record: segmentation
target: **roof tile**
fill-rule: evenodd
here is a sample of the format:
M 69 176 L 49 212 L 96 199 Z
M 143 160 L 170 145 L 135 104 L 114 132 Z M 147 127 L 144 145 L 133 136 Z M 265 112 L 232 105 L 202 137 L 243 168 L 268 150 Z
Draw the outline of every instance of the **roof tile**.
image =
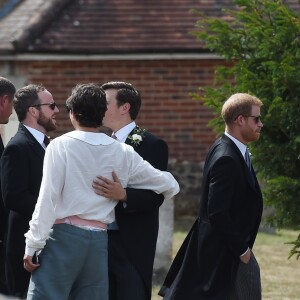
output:
M 76 0 L 64 11 L 60 18 L 49 27 L 40 38 L 31 45 L 30 51 L 72 52 L 97 53 L 117 53 L 126 51 L 128 53 L 142 52 L 197 51 L 202 47 L 189 32 L 194 30 L 194 25 L 198 17 L 190 9 L 196 9 L 201 11 L 205 10 L 206 14 L 218 15 L 222 15 L 222 8 L 228 7 L 232 7 L 232 0 L 222 0 L 222 7 L 215 1 L 171 0 L 148 0 L 144 1 L 136 0 L 108 0 L 104 1 L 90 0 Z
M 138 53 L 169 52 L 194 52 L 201 50 L 201 45 L 191 33 L 195 28 L 195 22 L 200 17 L 190 10 L 195 9 L 208 15 L 222 17 L 224 8 L 234 8 L 233 0 L 109 0 L 25 0 L 8 16 L 0 21 L 0 37 L 1 41 L 0 50 L 13 50 L 11 41 L 15 41 L 13 45 L 19 51 L 42 53 Z M 298 0 L 288 0 L 291 6 L 299 9 L 300 5 Z

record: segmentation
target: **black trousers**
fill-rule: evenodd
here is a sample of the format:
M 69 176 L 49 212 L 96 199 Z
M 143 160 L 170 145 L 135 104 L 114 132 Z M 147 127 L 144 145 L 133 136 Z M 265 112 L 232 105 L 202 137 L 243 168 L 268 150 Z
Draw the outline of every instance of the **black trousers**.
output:
M 7 283 L 6 279 L 5 268 L 5 245 L 3 241 L 0 241 L 0 294 L 8 295 Z
M 261 300 L 262 298 L 261 286 L 260 269 L 255 257 L 253 253 L 251 253 L 251 257 L 247 265 L 240 261 L 238 268 L 235 282 L 233 288 L 232 294 L 230 300 Z
M 151 300 L 151 295 L 150 299 L 146 294 L 145 286 L 141 277 L 139 273 L 135 267 L 131 262 L 127 254 L 126 248 L 125 248 L 118 230 L 108 230 L 108 257 L 109 279 L 109 300 L 122 300 L 126 299 L 135 300 Z

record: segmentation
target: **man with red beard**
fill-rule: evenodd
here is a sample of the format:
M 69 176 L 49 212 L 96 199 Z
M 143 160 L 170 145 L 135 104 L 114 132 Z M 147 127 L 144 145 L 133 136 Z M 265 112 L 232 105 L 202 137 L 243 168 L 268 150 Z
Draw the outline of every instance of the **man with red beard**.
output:
M 223 103 L 221 114 L 225 123 L 225 132 L 212 146 L 206 158 L 203 174 L 200 203 L 199 215 L 174 260 L 159 294 L 166 300 L 261 300 L 261 290 L 260 269 L 252 250 L 256 237 L 261 219 L 263 207 L 262 194 L 251 163 L 247 145 L 258 140 L 263 126 L 260 109 L 263 103 L 257 97 L 244 93 L 238 93 L 233 95 Z
M 1 161 L 1 187 L 4 204 L 9 212 L 6 245 L 6 272 L 9 294 L 15 296 L 22 298 L 26 297 L 30 277 L 30 273 L 24 270 L 23 265 L 23 256 L 25 244 L 25 239 L 24 234 L 29 230 L 29 222 L 33 213 L 38 196 L 42 177 L 43 161 L 46 147 L 49 142 L 46 132 L 56 130 L 56 115 L 59 111 L 53 98 L 50 92 L 42 86 L 32 84 L 19 89 L 16 93 L 13 102 L 16 113 L 20 122 L 19 128 L 16 134 L 10 141 L 4 151 Z

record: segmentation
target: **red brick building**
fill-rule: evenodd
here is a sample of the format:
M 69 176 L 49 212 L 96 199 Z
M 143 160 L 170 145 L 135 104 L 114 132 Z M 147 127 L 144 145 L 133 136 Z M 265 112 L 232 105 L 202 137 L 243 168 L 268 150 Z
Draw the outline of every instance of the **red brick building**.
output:
M 212 83 L 214 76 L 214 67 L 223 62 L 220 58 L 204 49 L 199 41 L 191 34 L 195 29 L 195 24 L 199 16 L 190 10 L 194 9 L 204 14 L 223 18 L 223 8 L 234 8 L 232 0 L 47 0 L 0 0 L 0 76 L 8 77 L 14 82 L 17 88 L 29 83 L 40 83 L 50 90 L 59 106 L 58 130 L 50 134 L 54 137 L 72 129 L 64 104 L 73 87 L 78 83 L 93 82 L 102 83 L 113 80 L 129 81 L 142 92 L 142 108 L 137 122 L 142 127 L 162 137 L 169 145 L 170 170 L 180 182 L 181 192 L 175 199 L 175 214 L 197 214 L 199 193 L 201 184 L 202 164 L 209 147 L 216 137 L 207 124 L 212 117 L 212 112 L 197 101 L 192 100 L 190 93 L 197 92 L 198 88 Z M 15 133 L 18 123 L 15 116 L 12 121 L 2 129 L 6 141 Z M 287 0 L 291 6 L 299 10 L 299 0 Z
M 170 154 L 170 160 L 194 162 L 202 162 L 215 136 L 207 124 L 212 117 L 212 112 L 197 101 L 192 100 L 190 93 L 197 92 L 199 87 L 212 83 L 215 65 L 222 63 L 220 59 L 202 48 L 201 43 L 190 33 L 195 31 L 195 23 L 200 16 L 190 11 L 194 9 L 207 15 L 222 17 L 224 8 L 234 8 L 232 0 L 48 0 L 0 0 L 0 75 L 10 78 L 18 88 L 28 83 L 41 83 L 52 93 L 59 106 L 61 112 L 58 119 L 58 131 L 50 134 L 54 137 L 72 129 L 64 105 L 72 87 L 78 83 L 91 82 L 103 83 L 107 81 L 118 80 L 131 82 L 141 91 L 143 103 L 138 122 L 140 126 L 160 136 L 168 142 Z M 292 6 L 299 6 L 298 0 L 288 0 Z

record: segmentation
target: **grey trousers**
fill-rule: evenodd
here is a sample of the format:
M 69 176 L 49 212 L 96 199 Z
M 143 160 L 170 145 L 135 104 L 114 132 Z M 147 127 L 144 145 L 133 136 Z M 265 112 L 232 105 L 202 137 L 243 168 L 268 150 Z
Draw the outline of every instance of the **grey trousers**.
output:
M 262 300 L 261 288 L 260 269 L 255 257 L 253 253 L 251 253 L 251 257 L 247 265 L 240 261 L 238 268 L 236 278 L 230 300 Z
M 87 230 L 67 224 L 54 225 L 54 226 L 46 245 L 39 256 L 40 267 L 32 273 L 27 298 L 29 300 L 66 300 L 71 299 L 82 300 L 91 299 L 108 300 L 108 267 L 107 244 L 107 231 L 99 231 Z

